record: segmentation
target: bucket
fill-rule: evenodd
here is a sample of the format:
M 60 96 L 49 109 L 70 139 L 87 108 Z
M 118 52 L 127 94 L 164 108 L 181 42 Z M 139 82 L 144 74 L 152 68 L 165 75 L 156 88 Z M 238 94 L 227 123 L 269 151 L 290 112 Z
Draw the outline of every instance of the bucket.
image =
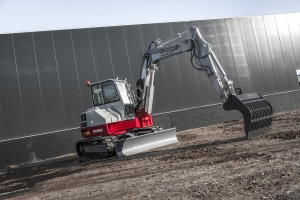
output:
M 241 112 L 243 116 L 244 120 L 244 126 L 247 140 L 249 139 L 269 132 L 272 122 L 273 114 L 273 109 L 270 103 L 263 98 L 262 96 L 257 93 L 250 93 L 248 94 L 232 95 L 227 102 L 223 104 L 223 108 L 228 111 L 231 110 L 237 110 Z

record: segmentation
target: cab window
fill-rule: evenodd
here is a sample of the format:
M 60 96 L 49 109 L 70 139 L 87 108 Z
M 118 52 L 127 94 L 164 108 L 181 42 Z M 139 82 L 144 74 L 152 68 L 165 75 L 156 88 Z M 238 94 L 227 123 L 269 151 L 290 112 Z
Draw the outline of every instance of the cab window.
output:
M 103 98 L 101 89 L 100 84 L 96 84 L 96 85 L 91 86 L 92 96 L 94 106 L 102 105 L 103 103 Z
M 116 89 L 113 81 L 106 81 L 108 82 L 104 82 L 102 83 L 102 87 L 103 97 L 104 103 L 108 103 L 116 101 L 119 101 L 120 99 L 118 93 Z

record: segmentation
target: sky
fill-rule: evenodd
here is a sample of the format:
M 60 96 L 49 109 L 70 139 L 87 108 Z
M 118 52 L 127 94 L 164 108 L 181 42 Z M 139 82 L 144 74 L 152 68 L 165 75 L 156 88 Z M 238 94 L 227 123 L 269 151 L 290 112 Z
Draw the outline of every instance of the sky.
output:
M 117 26 L 122 25 L 141 24 L 184 21 L 238 17 L 276 14 L 293 13 L 300 12 L 300 0 L 171 0 L 153 0 L 149 1 L 127 0 L 0 0 L 0 34 L 11 33 L 67 29 L 96 27 Z

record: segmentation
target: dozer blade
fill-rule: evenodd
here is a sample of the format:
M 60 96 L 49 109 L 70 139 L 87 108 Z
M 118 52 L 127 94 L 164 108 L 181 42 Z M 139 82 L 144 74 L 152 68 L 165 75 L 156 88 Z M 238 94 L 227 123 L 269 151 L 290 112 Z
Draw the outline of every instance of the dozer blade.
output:
M 179 142 L 178 141 L 176 137 L 176 128 L 171 128 L 173 129 L 168 129 L 160 131 L 156 131 L 152 133 L 147 134 L 122 140 L 116 141 L 115 146 L 115 151 L 118 156 L 118 157 L 122 157 L 131 155 L 146 151 L 152 149 L 164 146 L 175 143 Z
M 257 93 L 250 93 L 248 94 L 232 95 L 227 102 L 223 104 L 223 108 L 228 111 L 229 110 L 239 110 L 242 114 L 244 119 L 244 123 L 245 131 L 247 139 L 251 138 L 267 133 L 270 129 L 272 122 L 273 109 L 270 103 Z

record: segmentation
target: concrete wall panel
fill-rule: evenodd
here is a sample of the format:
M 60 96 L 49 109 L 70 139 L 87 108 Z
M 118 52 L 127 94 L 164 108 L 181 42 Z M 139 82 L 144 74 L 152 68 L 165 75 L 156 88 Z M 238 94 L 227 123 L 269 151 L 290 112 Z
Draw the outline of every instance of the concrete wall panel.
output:
M 110 50 L 108 43 L 108 39 L 106 31 L 106 28 L 90 28 L 92 29 L 88 29 L 91 41 L 93 57 L 94 58 L 95 66 L 97 77 L 97 81 L 114 78 L 115 77 L 114 70 L 112 65 L 112 61 L 111 57 Z
M 20 91 L 19 84 L 18 72 L 16 67 L 14 51 L 12 37 L 9 33 L 5 35 L 0 35 L 0 89 L 1 96 L 0 97 L 1 113 L 1 119 L 0 140 L 10 139 L 20 137 L 22 137 L 26 135 L 23 118 L 23 111 Z
M 276 93 L 280 91 L 279 86 L 278 80 L 276 74 L 270 48 L 269 42 L 264 21 L 262 16 L 258 16 L 260 17 L 253 17 L 252 20 L 256 39 L 259 55 L 260 57 L 263 70 L 264 78 L 266 85 L 267 93 L 270 94 Z
M 65 122 L 63 104 L 61 93 L 60 82 L 57 65 L 56 64 L 55 54 L 53 42 L 52 37 L 52 33 L 47 31 L 48 32 L 39 32 L 33 33 L 34 43 L 39 76 L 44 110 L 46 128 L 46 132 L 49 132 L 61 130 L 65 128 Z
M 33 135 L 46 132 L 46 127 L 44 111 L 44 107 L 41 94 L 40 80 L 33 41 L 33 33 L 20 33 L 18 34 L 14 34 L 13 37 L 14 46 L 16 59 L 18 74 L 22 101 L 24 116 L 26 136 Z
M 253 91 L 257 92 L 262 95 L 267 94 L 267 90 L 265 81 L 264 76 L 264 71 L 262 67 L 262 59 L 259 52 L 259 47 L 256 38 L 253 25 L 252 26 L 252 21 L 251 17 L 246 17 L 244 18 L 240 18 L 239 21 L 245 49 L 249 71 L 252 82 Z
M 61 31 L 53 31 L 53 36 L 55 51 L 57 65 L 62 95 L 63 106 L 65 117 L 66 128 L 73 128 L 79 126 L 80 120 L 80 114 L 83 110 L 82 102 L 78 77 L 78 71 L 75 62 L 75 58 L 70 30 L 65 30 Z
M 275 18 L 279 36 L 280 36 L 280 42 L 282 49 L 282 56 L 283 56 L 287 72 L 287 78 L 290 85 L 291 90 L 299 89 L 299 85 L 297 77 L 295 71 L 298 67 L 295 52 L 293 46 L 292 40 L 286 15 L 275 15 Z
M 272 16 L 265 16 L 263 17 L 266 29 L 266 31 L 269 43 L 271 55 L 275 72 L 276 74 L 277 81 L 279 88 L 279 92 L 282 92 L 291 90 L 289 79 L 287 72 L 287 68 L 284 57 L 281 42 L 279 37 L 278 28 L 276 24 L 275 18 L 274 15 L 270 15 Z
M 297 62 L 297 68 L 295 69 L 300 69 L 300 33 L 300 13 L 294 13 L 292 14 L 288 14 L 286 15 L 289 27 L 290 35 L 292 39 L 293 48 L 295 53 L 295 57 Z

